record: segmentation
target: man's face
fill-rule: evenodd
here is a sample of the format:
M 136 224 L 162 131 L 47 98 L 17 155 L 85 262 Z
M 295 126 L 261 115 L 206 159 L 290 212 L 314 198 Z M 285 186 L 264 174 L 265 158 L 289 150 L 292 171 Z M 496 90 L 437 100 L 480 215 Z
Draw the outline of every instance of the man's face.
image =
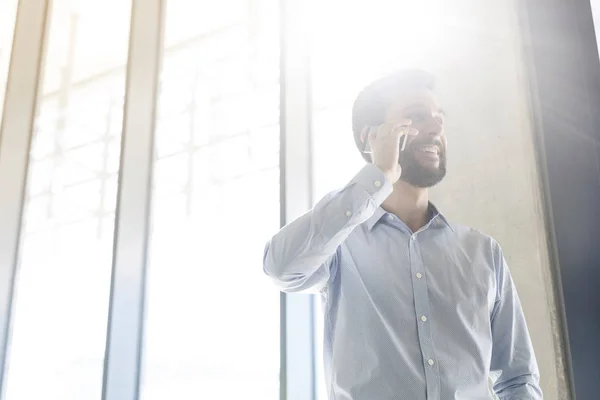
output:
M 446 173 L 446 136 L 444 130 L 444 114 L 431 91 L 427 90 L 417 90 L 404 93 L 394 100 L 388 109 L 386 116 L 386 123 L 398 123 L 407 118 L 412 121 L 412 127 L 418 130 L 419 134 L 415 136 L 408 135 L 405 150 L 400 152 L 399 161 L 402 168 L 401 179 L 414 186 L 426 188 L 433 186 L 442 180 Z

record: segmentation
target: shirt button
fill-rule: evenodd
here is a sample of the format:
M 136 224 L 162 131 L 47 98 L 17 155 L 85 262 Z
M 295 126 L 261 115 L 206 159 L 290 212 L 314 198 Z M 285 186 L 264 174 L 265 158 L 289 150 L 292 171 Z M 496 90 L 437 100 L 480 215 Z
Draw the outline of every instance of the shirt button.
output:
M 394 220 L 394 216 L 392 215 L 388 215 L 388 220 L 393 221 Z
M 422 278 L 422 274 L 421 273 L 417 273 L 416 276 L 419 280 L 420 279 Z
M 434 361 L 433 359 L 429 359 L 428 362 L 429 365 L 432 366 L 436 363 Z
M 381 187 L 381 181 L 377 180 L 374 182 L 375 187 L 377 187 L 377 188 Z
M 412 235 L 411 238 L 412 241 L 415 241 L 416 240 L 416 236 L 414 235 Z
M 427 321 L 427 317 L 423 315 L 422 317 L 421 315 L 421 320 L 422 322 L 426 322 Z
M 349 210 L 347 210 L 345 214 L 347 217 L 350 217 L 352 214 L 353 213 Z

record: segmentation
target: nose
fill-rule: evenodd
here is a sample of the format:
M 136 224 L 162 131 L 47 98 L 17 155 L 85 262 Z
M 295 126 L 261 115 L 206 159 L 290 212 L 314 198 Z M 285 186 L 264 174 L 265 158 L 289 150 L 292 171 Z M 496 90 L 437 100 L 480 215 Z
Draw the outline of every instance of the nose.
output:
M 434 137 L 438 137 L 442 136 L 444 132 L 444 128 L 443 123 L 441 123 L 436 117 L 432 117 L 428 119 L 427 123 L 423 126 L 422 131 L 423 134 Z

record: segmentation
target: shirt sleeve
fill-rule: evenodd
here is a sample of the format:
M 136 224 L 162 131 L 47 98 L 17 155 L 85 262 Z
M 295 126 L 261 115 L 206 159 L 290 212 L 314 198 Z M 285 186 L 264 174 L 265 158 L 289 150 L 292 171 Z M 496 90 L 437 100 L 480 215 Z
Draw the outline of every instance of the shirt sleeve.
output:
M 393 192 L 393 187 L 378 167 L 368 164 L 342 189 L 328 195 L 317 203 L 313 209 L 282 228 L 266 245 L 263 261 L 263 271 L 273 279 L 281 290 L 287 292 L 317 292 L 326 285 L 339 263 L 339 247 L 356 227 L 371 217 L 382 203 Z
M 539 400 L 544 399 L 539 384 L 539 372 L 536 359 L 519 298 L 506 262 L 498 245 L 494 243 L 497 290 L 496 301 L 492 312 L 491 323 L 493 342 L 491 365 L 491 375 L 493 383 L 493 389 L 500 400 Z

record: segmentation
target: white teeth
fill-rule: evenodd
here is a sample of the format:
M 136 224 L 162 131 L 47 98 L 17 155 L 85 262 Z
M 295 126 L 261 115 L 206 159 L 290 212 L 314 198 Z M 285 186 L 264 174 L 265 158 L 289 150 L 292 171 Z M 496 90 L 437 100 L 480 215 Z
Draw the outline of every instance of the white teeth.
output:
M 425 146 L 420 149 L 421 151 L 431 153 L 438 154 L 439 152 L 437 146 Z

